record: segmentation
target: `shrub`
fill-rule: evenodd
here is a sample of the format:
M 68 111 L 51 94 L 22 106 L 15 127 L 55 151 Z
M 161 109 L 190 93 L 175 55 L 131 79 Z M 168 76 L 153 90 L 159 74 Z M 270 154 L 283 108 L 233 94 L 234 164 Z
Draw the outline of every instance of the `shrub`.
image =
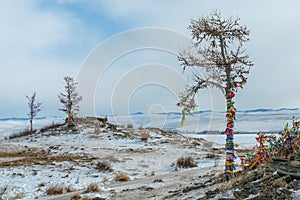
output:
M 142 130 L 141 138 L 142 143 L 143 142 L 147 142 L 149 137 L 149 135 L 145 130 L 143 132 Z
M 120 172 L 116 174 L 115 179 L 116 181 L 123 182 L 129 181 L 130 179 L 128 175 L 122 172 Z
M 92 183 L 90 184 L 89 184 L 86 190 L 86 192 L 99 192 L 99 187 L 97 183 Z
M 109 163 L 105 161 L 99 161 L 97 164 L 96 169 L 98 169 L 100 171 L 105 171 L 112 172 L 113 170 L 111 167 L 110 163 Z
M 133 128 L 133 124 L 127 124 L 127 128 L 133 129 L 131 128 Z
M 48 187 L 46 191 L 47 196 L 48 195 L 52 195 L 63 194 L 63 188 L 57 185 L 52 185 Z
M 194 159 L 190 156 L 185 157 L 184 155 L 184 157 L 180 157 L 177 161 L 176 166 L 180 168 L 188 168 L 197 167 L 197 165 Z

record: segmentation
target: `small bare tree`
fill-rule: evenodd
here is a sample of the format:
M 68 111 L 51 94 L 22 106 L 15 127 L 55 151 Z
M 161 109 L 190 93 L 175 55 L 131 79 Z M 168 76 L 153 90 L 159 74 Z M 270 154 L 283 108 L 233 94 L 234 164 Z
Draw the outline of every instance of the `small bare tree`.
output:
M 63 108 L 61 108 L 58 110 L 65 112 L 67 115 L 67 120 L 68 126 L 72 126 L 74 125 L 74 121 L 73 117 L 79 112 L 80 106 L 79 108 L 79 103 L 82 99 L 82 98 L 78 93 L 76 90 L 76 85 L 78 84 L 73 78 L 69 76 L 65 76 L 64 78 L 65 84 L 65 93 L 60 93 L 58 96 L 61 103 L 63 104 Z
M 26 97 L 28 100 L 29 113 L 27 113 L 28 118 L 29 116 L 30 127 L 30 131 L 33 131 L 33 120 L 35 116 L 36 118 L 37 113 L 41 111 L 41 107 L 42 103 L 38 102 L 37 103 L 36 97 L 36 93 L 35 91 L 31 97 L 27 96 Z
M 253 65 L 243 47 L 243 44 L 248 41 L 249 31 L 246 26 L 240 25 L 239 18 L 233 19 L 234 18 L 223 19 L 218 11 L 214 11 L 208 16 L 196 19 L 192 19 L 191 23 L 188 27 L 192 34 L 192 46 L 187 50 L 181 52 L 178 58 L 182 65 L 184 70 L 188 67 L 198 67 L 205 71 L 205 77 L 195 74 L 195 84 L 187 88 L 185 92 L 180 95 L 180 101 L 178 105 L 184 106 L 188 106 L 189 102 L 193 101 L 195 94 L 201 89 L 209 87 L 217 87 L 222 91 L 226 99 L 227 105 L 227 109 L 226 116 L 227 120 L 226 137 L 226 151 L 225 178 L 228 179 L 234 171 L 234 144 L 233 140 L 234 136 L 234 124 L 236 108 L 235 108 L 233 99 L 237 88 L 242 88 L 247 81 L 246 75 L 249 73 L 250 66 Z

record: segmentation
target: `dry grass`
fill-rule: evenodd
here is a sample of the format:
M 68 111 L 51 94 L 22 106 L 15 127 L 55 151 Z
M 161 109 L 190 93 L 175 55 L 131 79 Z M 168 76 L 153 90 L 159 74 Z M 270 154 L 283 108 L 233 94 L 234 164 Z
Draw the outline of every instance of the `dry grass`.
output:
M 96 166 L 96 170 L 97 169 L 100 171 L 105 171 L 112 172 L 113 170 L 110 164 L 111 163 L 109 163 L 106 161 L 99 161 Z
M 65 188 L 66 192 L 68 193 L 73 192 L 73 188 L 70 186 L 69 186 Z
M 99 192 L 99 190 L 100 192 L 99 187 L 97 183 L 92 183 L 90 184 L 89 184 L 86 190 L 86 192 Z
M 125 182 L 130 180 L 129 176 L 126 174 L 122 172 L 120 172 L 116 174 L 115 179 L 116 181 L 121 182 Z
M 156 179 L 152 182 L 157 183 L 162 183 L 163 181 L 163 180 L 159 178 L 160 179 Z
M 72 196 L 71 199 L 72 200 L 80 200 L 81 198 L 80 194 L 76 194 Z
M 40 132 L 44 132 L 49 130 L 58 128 L 65 125 L 65 123 L 56 123 L 52 122 L 51 124 L 40 129 Z
M 48 187 L 46 191 L 47 196 L 48 195 L 52 195 L 63 194 L 63 190 L 64 191 L 63 187 L 57 186 L 59 185 L 52 185 Z
M 197 167 L 197 165 L 194 159 L 190 156 L 184 157 L 186 156 L 182 157 L 181 157 L 177 160 L 176 165 L 179 168 L 188 168 Z
M 206 158 L 212 159 L 217 157 L 215 156 L 217 155 L 209 153 L 206 155 Z
M 36 130 L 29 131 L 31 130 L 28 129 L 26 129 L 22 131 L 17 133 L 13 133 L 8 136 L 8 139 L 12 139 L 16 138 L 23 137 L 34 134 L 35 132 L 36 134 Z
M 110 180 L 106 177 L 104 177 L 102 181 L 105 182 L 109 181 Z
M 6 193 L 8 188 L 7 184 L 5 187 L 4 185 L 1 189 L 0 187 L 0 195 L 2 195 Z
M 24 197 L 26 196 L 25 193 L 20 193 L 16 194 L 16 195 L 9 198 L 9 200 L 13 200 L 26 198 Z
M 37 186 L 42 187 L 46 186 L 47 183 L 46 182 L 42 182 Z

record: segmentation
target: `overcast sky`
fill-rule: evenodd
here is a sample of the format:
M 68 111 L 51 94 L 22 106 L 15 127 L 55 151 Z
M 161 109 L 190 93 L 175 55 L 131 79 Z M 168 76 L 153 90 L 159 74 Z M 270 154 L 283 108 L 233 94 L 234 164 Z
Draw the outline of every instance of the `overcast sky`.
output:
M 247 51 L 254 63 L 250 73 L 248 82 L 244 89 L 239 91 L 236 98 L 236 104 L 239 110 L 262 108 L 300 107 L 300 69 L 299 42 L 300 28 L 299 24 L 300 16 L 300 2 L 295 0 L 286 1 L 280 0 L 256 0 L 249 2 L 244 1 L 190 0 L 185 1 L 177 0 L 94 0 L 89 1 L 77 0 L 28 0 L 24 1 L 12 0 L 0 0 L 0 98 L 1 102 L 0 111 L 0 118 L 9 117 L 26 117 L 27 109 L 27 104 L 25 96 L 37 91 L 37 99 L 43 103 L 43 111 L 38 115 L 43 116 L 64 116 L 58 109 L 60 105 L 57 95 L 64 89 L 63 76 L 70 75 L 76 78 L 85 62 L 96 48 L 104 42 L 137 28 L 154 27 L 175 31 L 189 38 L 190 34 L 186 28 L 192 18 L 199 17 L 209 14 L 212 10 L 217 9 L 226 17 L 231 16 L 239 16 L 243 24 L 247 25 L 250 30 L 250 40 L 247 44 Z M 115 58 L 103 76 L 98 79 L 95 95 L 95 114 L 124 114 L 124 106 L 130 113 L 139 111 L 146 112 L 150 110 L 161 111 L 181 111 L 175 106 L 177 99 L 176 94 L 184 87 L 179 80 L 182 70 L 177 61 L 175 53 L 149 49 L 141 49 Z M 151 84 L 137 81 L 152 77 L 158 78 L 153 71 L 145 73 L 147 66 L 155 70 L 166 67 L 171 73 L 167 73 L 166 79 L 170 83 L 175 81 L 178 85 L 166 86 L 161 83 L 159 78 Z M 212 108 L 210 96 L 211 91 L 201 91 L 197 98 L 200 109 L 208 109 Z M 131 86 L 130 95 L 114 92 L 126 89 L 126 79 L 139 85 Z M 212 97 L 221 99 L 217 109 L 223 108 L 222 97 L 218 92 Z M 121 40 L 116 49 L 125 45 Z M 181 47 L 178 41 L 178 52 Z M 135 42 L 131 39 L 128 43 Z M 141 73 L 134 76 L 137 72 Z

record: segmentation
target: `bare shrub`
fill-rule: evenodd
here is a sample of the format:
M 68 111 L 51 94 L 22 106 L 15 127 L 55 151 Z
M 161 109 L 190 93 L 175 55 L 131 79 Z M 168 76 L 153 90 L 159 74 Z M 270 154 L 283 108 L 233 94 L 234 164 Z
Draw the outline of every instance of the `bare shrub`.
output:
M 116 181 L 121 182 L 125 182 L 130 180 L 129 176 L 126 174 L 122 172 L 120 172 L 116 174 L 115 179 Z
M 133 124 L 129 123 L 131 124 L 127 124 L 127 128 L 128 128 L 132 129 L 133 128 Z
M 187 157 L 184 156 L 179 158 L 178 159 L 176 163 L 176 166 L 179 168 L 188 168 L 197 167 L 197 165 L 195 161 L 191 156 L 187 156 Z
M 106 161 L 99 161 L 97 164 L 96 169 L 98 169 L 100 171 L 105 171 L 112 172 L 113 170 L 111 166 L 111 164 Z
M 149 134 L 145 131 L 147 130 L 143 130 L 141 134 L 141 141 L 144 142 L 148 142 L 149 136 Z
M 57 185 L 52 185 L 48 187 L 46 191 L 47 196 L 48 195 L 52 195 L 63 194 L 63 188 Z
M 90 184 L 89 184 L 86 190 L 86 192 L 99 192 L 99 187 L 97 183 L 92 183 Z

